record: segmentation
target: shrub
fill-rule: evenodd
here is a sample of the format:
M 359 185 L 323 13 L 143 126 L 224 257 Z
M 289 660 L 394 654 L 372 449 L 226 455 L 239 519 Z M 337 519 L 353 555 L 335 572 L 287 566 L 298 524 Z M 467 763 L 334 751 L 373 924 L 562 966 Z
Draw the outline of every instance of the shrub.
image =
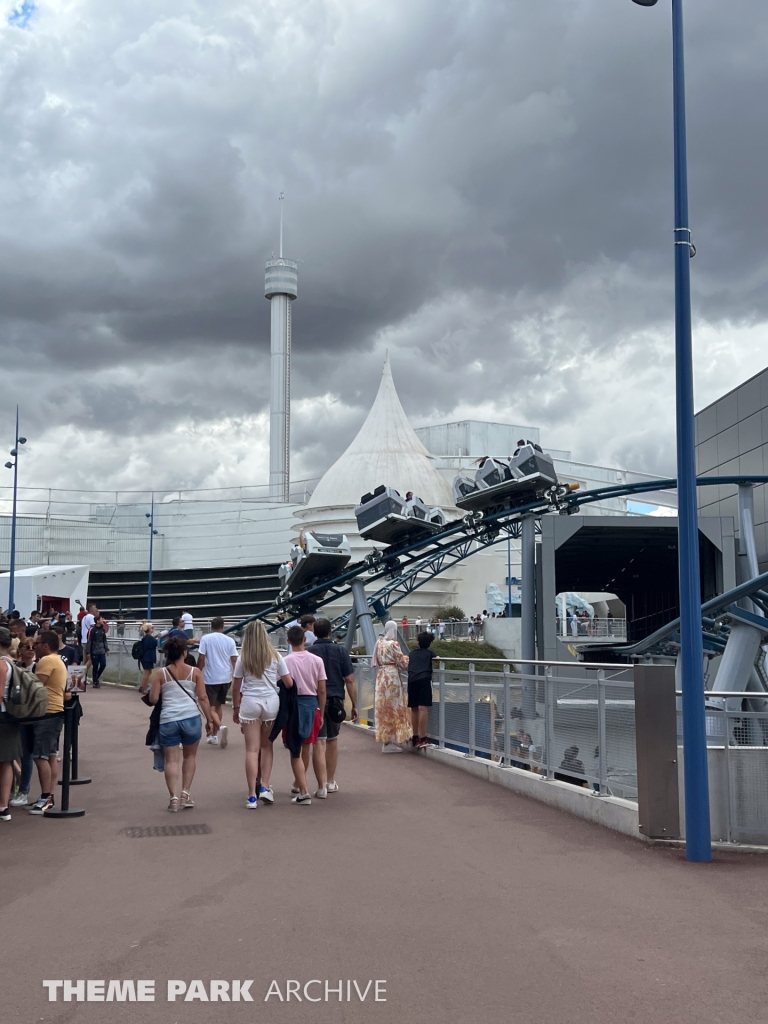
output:
M 439 618 L 446 619 L 452 619 L 462 621 L 466 620 L 467 617 L 463 609 L 458 606 L 449 606 L 442 609 L 438 609 L 436 613 Z

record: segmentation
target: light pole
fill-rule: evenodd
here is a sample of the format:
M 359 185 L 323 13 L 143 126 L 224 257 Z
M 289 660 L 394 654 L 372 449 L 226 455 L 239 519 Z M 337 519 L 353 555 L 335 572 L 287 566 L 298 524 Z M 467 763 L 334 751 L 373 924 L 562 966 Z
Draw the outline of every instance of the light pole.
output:
M 705 718 L 700 584 L 696 484 L 690 282 L 690 259 L 695 253 L 689 226 L 683 23 L 683 0 L 671 0 L 673 45 L 674 165 L 675 336 L 678 505 L 678 566 L 680 591 L 682 708 L 684 751 L 686 854 L 690 861 L 707 862 L 711 860 L 711 842 Z M 633 0 L 641 6 L 654 6 L 658 0 Z
M 8 614 L 15 609 L 15 577 L 16 543 L 17 499 L 18 471 L 18 455 L 20 445 L 25 444 L 27 439 L 19 436 L 19 408 L 17 404 L 16 411 L 15 442 L 14 447 L 10 452 L 13 460 L 5 463 L 5 467 L 14 470 L 12 509 L 9 577 Z
M 147 599 L 147 620 L 152 621 L 152 584 L 153 562 L 153 549 L 154 537 L 159 533 L 154 528 L 154 496 L 152 493 L 151 504 L 151 512 L 145 514 L 150 532 L 149 557 L 148 576 Z

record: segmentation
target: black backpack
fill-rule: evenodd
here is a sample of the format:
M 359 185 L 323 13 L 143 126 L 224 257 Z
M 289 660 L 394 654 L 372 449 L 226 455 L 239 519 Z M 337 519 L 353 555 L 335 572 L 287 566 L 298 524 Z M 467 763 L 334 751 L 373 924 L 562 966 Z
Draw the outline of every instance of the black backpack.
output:
M 142 637 L 133 644 L 131 653 L 134 660 L 140 661 L 142 657 L 144 648 L 144 638 Z

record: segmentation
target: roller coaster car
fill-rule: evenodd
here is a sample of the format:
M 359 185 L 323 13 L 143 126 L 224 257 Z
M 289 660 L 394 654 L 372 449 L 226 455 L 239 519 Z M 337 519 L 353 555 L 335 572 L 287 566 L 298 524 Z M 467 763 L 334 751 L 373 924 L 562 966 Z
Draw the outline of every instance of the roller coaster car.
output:
M 305 589 L 317 586 L 326 580 L 330 580 L 340 573 L 351 559 L 351 549 L 346 536 L 324 534 L 307 531 L 303 536 L 303 546 L 296 545 L 292 548 L 290 559 L 279 568 L 278 574 L 280 579 L 281 593 L 289 592 L 293 594 Z
M 371 540 L 388 545 L 427 541 L 444 527 L 446 518 L 442 509 L 429 507 L 418 497 L 408 496 L 405 500 L 396 489 L 381 485 L 372 492 L 362 496 L 360 504 L 354 509 L 360 535 L 365 540 Z
M 453 488 L 456 505 L 462 509 L 487 512 L 506 508 L 513 509 L 535 500 L 559 484 L 552 458 L 530 442 L 520 447 L 509 461 L 491 458 L 483 459 L 473 478 L 467 474 L 460 474 L 455 478 Z

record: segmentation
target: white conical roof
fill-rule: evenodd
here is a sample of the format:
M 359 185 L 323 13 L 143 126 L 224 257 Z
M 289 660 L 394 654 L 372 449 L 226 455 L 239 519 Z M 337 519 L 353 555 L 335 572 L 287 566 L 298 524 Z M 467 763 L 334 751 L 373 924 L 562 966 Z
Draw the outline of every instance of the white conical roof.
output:
M 429 505 L 453 506 L 450 487 L 431 462 L 428 452 L 411 427 L 396 391 L 387 354 L 377 396 L 366 420 L 350 446 L 325 474 L 315 489 L 308 504 L 310 508 L 358 505 L 361 496 L 381 484 L 395 488 L 403 495 L 410 490 Z

